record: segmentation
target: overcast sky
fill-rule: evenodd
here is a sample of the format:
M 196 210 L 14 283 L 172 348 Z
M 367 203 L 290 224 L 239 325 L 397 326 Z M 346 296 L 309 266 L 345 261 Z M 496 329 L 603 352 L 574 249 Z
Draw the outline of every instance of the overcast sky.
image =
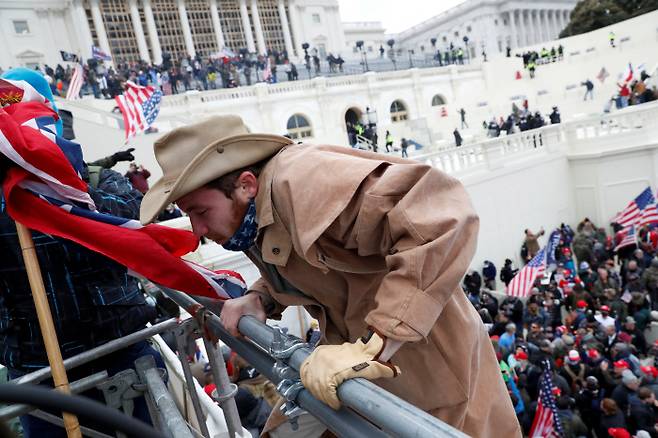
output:
M 397 33 L 434 16 L 454 6 L 464 2 L 466 0 L 338 0 L 342 21 L 382 21 L 387 33 Z

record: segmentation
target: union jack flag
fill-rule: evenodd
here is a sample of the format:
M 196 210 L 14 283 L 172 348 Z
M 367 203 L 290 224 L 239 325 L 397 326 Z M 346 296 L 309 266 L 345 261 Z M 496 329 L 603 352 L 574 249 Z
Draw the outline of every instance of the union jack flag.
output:
M 617 214 L 611 221 L 614 222 L 625 228 L 638 224 L 643 225 L 650 223 L 654 221 L 658 223 L 658 214 L 656 214 L 656 201 L 649 186 L 635 198 L 628 204 L 626 208 Z M 643 219 L 643 211 L 649 207 L 645 221 Z
M 8 213 L 13 219 L 34 230 L 68 239 L 110 258 L 154 282 L 192 294 L 224 299 L 239 297 L 247 288 L 240 275 L 231 271 L 214 272 L 179 257 L 198 247 L 198 239 L 190 232 L 157 225 L 142 226 L 139 221 L 113 216 L 98 212 L 81 175 L 85 172 L 81 146 L 55 135 L 54 123 L 57 116 L 50 103 L 26 81 L 0 81 L 0 90 L 8 90 L 9 86 L 13 87 L 12 96 L 20 96 L 20 101 L 0 109 L 0 153 L 16 164 L 7 171 L 3 183 L 3 192 Z
M 546 270 L 546 256 L 547 248 L 545 247 L 539 251 L 535 257 L 518 272 L 510 282 L 507 288 L 507 295 L 519 297 L 524 297 L 528 296 L 533 286 L 535 281 L 538 277 L 543 275 Z
M 127 80 L 124 93 L 115 97 L 118 106 L 123 116 L 126 140 L 147 129 L 151 126 L 159 114 L 162 97 L 162 92 L 151 86 L 141 86 Z
M 557 412 L 555 397 L 553 393 L 553 383 L 551 374 L 550 363 L 544 360 L 544 369 L 540 381 L 539 398 L 537 408 L 529 436 L 531 438 L 562 438 L 564 434 Z

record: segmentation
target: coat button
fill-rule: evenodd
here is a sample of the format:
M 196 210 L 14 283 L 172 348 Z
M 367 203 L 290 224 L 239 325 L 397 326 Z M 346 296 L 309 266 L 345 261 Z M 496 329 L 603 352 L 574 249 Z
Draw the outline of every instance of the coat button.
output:
M 278 247 L 274 247 L 272 250 L 272 252 L 274 255 L 278 255 L 280 253 L 280 249 Z

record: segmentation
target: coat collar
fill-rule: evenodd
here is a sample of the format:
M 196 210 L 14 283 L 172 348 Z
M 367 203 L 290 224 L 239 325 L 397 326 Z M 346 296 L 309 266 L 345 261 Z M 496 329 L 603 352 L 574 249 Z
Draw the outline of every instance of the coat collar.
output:
M 288 232 L 282 223 L 273 205 L 272 198 L 272 185 L 274 177 L 274 172 L 279 155 L 284 148 L 266 164 L 259 177 L 259 191 L 255 199 L 256 205 L 256 213 L 258 220 L 258 231 L 256 241 L 261 248 L 262 258 L 264 262 L 280 266 L 285 266 L 292 250 L 292 241 Z

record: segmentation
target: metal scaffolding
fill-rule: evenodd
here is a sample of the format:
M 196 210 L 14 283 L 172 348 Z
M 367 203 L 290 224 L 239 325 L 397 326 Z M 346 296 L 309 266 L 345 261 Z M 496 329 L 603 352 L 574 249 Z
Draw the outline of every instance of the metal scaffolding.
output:
M 338 395 L 344 407 L 336 411 L 315 398 L 303 387 L 299 375 L 300 366 L 312 350 L 307 344 L 277 328 L 270 327 L 249 316 L 240 318 L 239 330 L 246 338 L 238 339 L 228 334 L 215 312 L 219 311 L 216 301 L 195 297 L 164 287 L 158 288 L 193 317 L 183 320 L 170 319 L 67 359 L 63 363 L 67 371 L 160 333 L 173 332 L 186 386 L 199 428 L 193 431 L 167 390 L 165 370 L 157 369 L 151 356 L 142 357 L 135 362 L 135 370 L 129 369 L 110 377 L 104 371 L 71 383 L 71 391 L 76 394 L 95 387 L 103 392 L 107 406 L 121 410 L 128 415 L 132 415 L 132 402 L 136 397 L 145 396 L 155 429 L 162 435 L 174 437 L 210 436 L 185 351 L 190 343 L 201 336 L 206 348 L 217 389 L 215 400 L 221 407 L 230 437 L 242 436 L 243 431 L 234 398 L 238 387 L 230 382 L 222 355 L 218 352 L 217 341 L 221 340 L 276 385 L 285 402 L 282 410 L 295 428 L 297 416 L 305 412 L 312 415 L 339 437 L 415 437 L 422 436 L 445 437 L 465 437 L 466 435 L 364 379 L 351 379 L 339 386 Z M 5 421 L 10 418 L 28 413 L 61 425 L 61 418 L 25 405 L 14 405 L 0 409 L 0 420 Z M 13 380 L 10 384 L 35 384 L 51 377 L 50 368 L 45 368 Z M 84 435 L 103 437 L 108 435 L 82 427 Z

